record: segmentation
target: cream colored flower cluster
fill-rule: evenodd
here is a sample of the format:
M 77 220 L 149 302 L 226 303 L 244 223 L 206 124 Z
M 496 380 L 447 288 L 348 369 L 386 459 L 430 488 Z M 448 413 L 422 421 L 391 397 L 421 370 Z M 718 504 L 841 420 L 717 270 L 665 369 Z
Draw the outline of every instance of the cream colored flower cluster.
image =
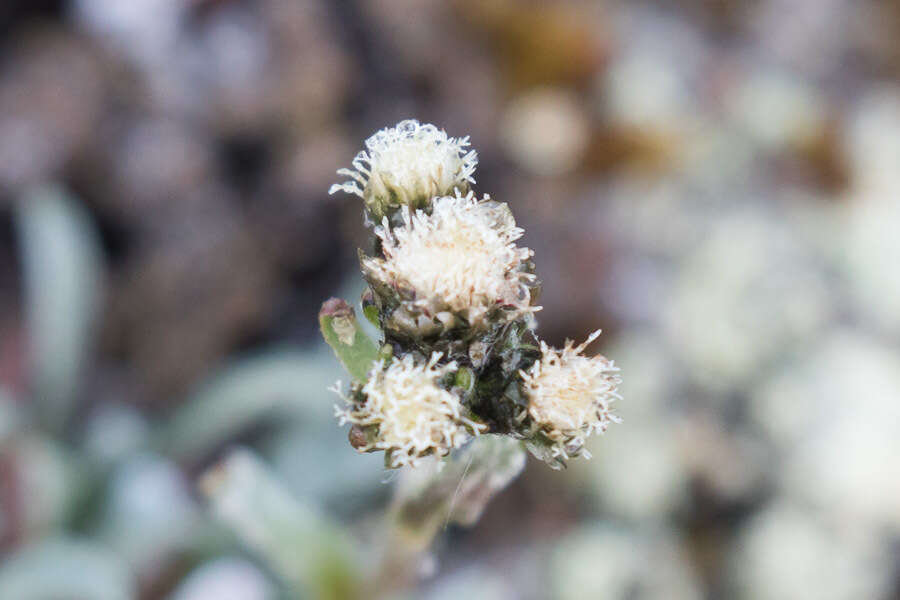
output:
M 361 268 L 369 287 L 363 298 L 364 312 L 382 329 L 382 356 L 392 357 L 374 362 L 365 382 L 356 382 L 347 398 L 348 406 L 337 410 L 342 423 L 352 423 L 351 442 L 360 451 L 384 450 L 388 468 L 415 465 L 426 455 L 443 456 L 479 433 L 507 434 L 524 440 L 532 453 L 557 467 L 567 458 L 588 454 L 584 449 L 585 438 L 618 420 L 610 411 L 620 379 L 615 365 L 603 356 L 584 357 L 585 347 L 599 335 L 599 330 L 576 348 L 571 341 L 560 352 L 535 337 L 538 286 L 530 249 L 516 245 L 525 232 L 517 226 L 508 205 L 469 191 L 476 162 L 475 151 L 463 152 L 469 138 L 453 139 L 433 126 L 405 121 L 373 135 L 353 162 L 356 171 L 339 170 L 354 180 L 331 188 L 363 197 L 375 240 L 373 252 L 360 255 Z

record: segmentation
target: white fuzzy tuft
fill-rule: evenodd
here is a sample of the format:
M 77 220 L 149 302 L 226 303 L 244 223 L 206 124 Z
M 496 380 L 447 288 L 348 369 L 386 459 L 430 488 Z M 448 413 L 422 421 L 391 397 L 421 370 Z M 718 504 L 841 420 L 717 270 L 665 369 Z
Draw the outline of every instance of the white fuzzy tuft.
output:
M 490 200 L 487 196 L 479 201 L 471 192 L 464 196 L 458 194 L 434 199 L 431 215 L 421 210 L 412 213 L 407 207 L 403 209 L 403 226 L 391 228 L 386 219 L 376 230 L 386 258 L 364 258 L 364 267 L 378 279 L 394 287 L 411 288 L 420 302 L 437 301 L 452 312 L 465 313 L 471 324 L 492 308 L 499 306 L 515 308 L 520 313 L 536 311 L 540 307 L 531 307 L 529 286 L 536 277 L 524 269 L 532 254 L 530 249 L 517 247 L 514 242 L 522 236 L 523 230 L 517 226 L 507 206 Z
M 587 357 L 582 355 L 583 350 L 601 333 L 598 329 L 582 344 L 573 348 L 573 341 L 567 341 L 563 350 L 559 351 L 541 342 L 542 358 L 527 371 L 520 371 L 529 403 L 527 414 L 554 444 L 553 451 L 555 455 L 565 458 L 584 453 L 583 446 L 587 437 L 593 433 L 605 431 L 610 422 L 619 422 L 618 418 L 610 412 L 610 404 L 621 397 L 615 391 L 621 380 L 618 367 L 603 356 Z
M 347 182 L 331 185 L 330 194 L 340 191 L 360 196 L 368 202 L 386 205 L 396 203 L 417 206 L 433 197 L 452 193 L 455 188 L 466 190 L 469 183 L 474 183 L 473 175 L 477 164 L 477 153 L 473 150 L 465 151 L 469 144 L 468 137 L 452 138 L 431 124 L 421 124 L 415 120 L 404 120 L 394 127 L 380 130 L 365 141 L 366 150 L 359 152 L 352 162 L 353 169 L 342 168 L 336 173 L 352 178 Z
M 465 417 L 457 396 L 439 386 L 439 379 L 456 369 L 456 362 L 437 367 L 441 354 L 435 353 L 426 364 L 415 364 L 412 354 L 396 359 L 385 369 L 383 362 L 377 363 L 370 373 L 368 381 L 361 390 L 365 398 L 364 404 L 336 411 L 342 423 L 349 422 L 363 426 L 378 426 L 376 440 L 360 450 L 365 451 L 375 449 L 390 452 L 390 466 L 396 468 L 408 465 L 416 466 L 421 458 L 431 454 L 443 456 L 462 444 L 472 435 L 485 428 Z

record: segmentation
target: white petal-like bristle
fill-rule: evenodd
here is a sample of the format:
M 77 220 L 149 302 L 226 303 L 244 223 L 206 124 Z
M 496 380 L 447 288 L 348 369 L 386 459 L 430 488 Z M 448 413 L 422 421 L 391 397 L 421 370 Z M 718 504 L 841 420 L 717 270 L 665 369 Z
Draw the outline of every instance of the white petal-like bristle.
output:
M 379 449 L 389 452 L 391 467 L 415 466 L 422 457 L 432 454 L 444 456 L 484 428 L 464 416 L 462 407 L 457 396 L 438 385 L 439 379 L 456 369 L 456 364 L 436 365 L 441 355 L 435 352 L 427 363 L 417 364 L 411 355 L 396 359 L 385 369 L 382 361 L 374 366 L 362 391 L 365 398 L 364 404 L 337 411 L 341 421 L 366 426 L 377 426 L 377 435 L 375 441 L 361 450 Z
M 421 124 L 415 120 L 405 120 L 393 127 L 380 130 L 365 141 L 366 148 L 352 160 L 353 169 L 340 169 L 337 173 L 352 178 L 345 182 L 331 186 L 329 194 L 341 191 L 359 196 L 376 205 L 403 204 L 411 206 L 420 206 L 435 196 L 450 194 L 455 188 L 466 190 L 474 180 L 473 176 L 477 162 L 477 152 L 465 149 L 469 146 L 468 137 L 458 138 L 448 137 L 445 132 L 430 124 Z
M 498 305 L 515 308 L 522 312 L 534 311 L 539 307 L 531 307 L 528 285 L 534 281 L 534 276 L 524 268 L 532 255 L 532 250 L 515 245 L 524 232 L 517 226 L 507 206 L 490 200 L 487 196 L 480 200 L 471 193 L 434 198 L 431 215 L 419 210 L 414 213 L 405 207 L 403 214 L 403 226 L 391 228 L 386 220 L 375 231 L 381 239 L 385 258 L 367 258 L 363 265 L 384 283 L 414 289 L 417 297 L 425 301 L 437 299 L 451 311 L 477 316 Z
M 605 431 L 610 422 L 617 422 L 618 418 L 610 412 L 610 404 L 619 397 L 615 390 L 621 381 L 618 368 L 603 356 L 588 357 L 581 355 L 587 345 L 600 334 L 597 330 L 584 343 L 576 347 L 568 340 L 562 352 L 550 347 L 545 343 L 541 343 L 542 357 L 527 371 L 520 372 L 529 403 L 527 414 L 554 444 L 554 453 L 563 458 L 584 453 L 583 447 L 585 439 L 593 433 Z

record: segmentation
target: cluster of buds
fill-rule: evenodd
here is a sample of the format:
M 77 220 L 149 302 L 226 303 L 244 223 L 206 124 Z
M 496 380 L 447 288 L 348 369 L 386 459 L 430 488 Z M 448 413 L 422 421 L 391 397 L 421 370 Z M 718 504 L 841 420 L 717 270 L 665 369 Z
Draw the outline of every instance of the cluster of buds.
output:
M 361 268 L 368 287 L 362 298 L 363 313 L 380 329 L 383 339 L 375 346 L 358 331 L 351 308 L 341 301 L 329 300 L 320 316 L 324 335 L 356 379 L 336 412 L 342 423 L 351 423 L 350 443 L 360 451 L 384 451 L 387 468 L 415 465 L 426 456 L 444 456 L 474 436 L 485 434 L 509 435 L 524 441 L 532 453 L 557 468 L 574 456 L 587 455 L 584 445 L 589 434 L 603 431 L 617 419 L 610 411 L 620 380 L 617 367 L 603 356 L 588 357 L 582 353 L 599 332 L 577 347 L 570 341 L 560 351 L 539 340 L 535 333 L 539 283 L 534 272 L 531 250 L 517 245 L 524 232 L 517 225 L 507 204 L 478 196 L 470 189 L 478 155 L 468 149 L 468 138 L 451 138 L 435 127 L 408 120 L 374 134 L 352 163 L 356 170 L 339 170 L 353 179 L 330 189 L 359 195 L 365 202 L 366 222 L 374 232 L 371 251 L 360 251 Z

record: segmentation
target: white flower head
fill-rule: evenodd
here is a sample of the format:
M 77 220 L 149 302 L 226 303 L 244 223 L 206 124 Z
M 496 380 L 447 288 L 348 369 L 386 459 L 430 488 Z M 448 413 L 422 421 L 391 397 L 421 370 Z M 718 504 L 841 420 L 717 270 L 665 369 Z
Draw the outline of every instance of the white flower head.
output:
M 584 454 L 590 456 L 583 448 L 586 438 L 592 433 L 605 431 L 610 422 L 619 422 L 618 418 L 610 412 L 610 404 L 621 396 L 615 391 L 621 380 L 618 367 L 603 356 L 588 357 L 582 355 L 583 350 L 600 334 L 599 330 L 589 336 L 583 344 L 575 347 L 569 339 L 561 352 L 541 342 L 542 357 L 527 371 L 520 371 L 525 393 L 529 402 L 526 414 L 521 415 L 523 419 L 530 417 L 533 423 L 553 444 L 553 454 L 562 458 Z
M 388 463 L 392 469 L 408 465 L 416 466 L 421 458 L 430 455 L 444 456 L 461 445 L 473 434 L 477 434 L 486 427 L 467 418 L 458 397 L 439 385 L 439 380 L 456 369 L 456 362 L 438 366 L 441 353 L 434 353 L 426 364 L 416 364 L 411 353 L 394 360 L 386 369 L 382 360 L 374 365 L 367 382 L 361 389 L 365 401 L 345 409 L 337 408 L 337 415 L 342 423 L 349 422 L 365 427 L 376 426 L 377 430 L 372 441 L 357 449 L 361 451 L 382 450 L 389 454 Z
M 416 208 L 426 207 L 433 197 L 451 194 L 456 189 L 465 192 L 474 181 L 473 175 L 477 164 L 477 152 L 465 149 L 469 146 L 468 137 L 452 138 L 432 124 L 421 124 L 415 120 L 403 120 L 394 127 L 380 130 L 365 141 L 366 150 L 359 152 L 352 162 L 353 169 L 341 168 L 337 173 L 352 178 L 347 182 L 331 185 L 330 194 L 340 191 L 360 196 L 376 220 L 394 208 L 405 206 Z
M 381 239 L 384 258 L 368 257 L 362 259 L 363 270 L 376 292 L 401 294 L 405 301 L 405 308 L 415 313 L 421 311 L 446 321 L 456 315 L 465 319 L 476 329 L 488 312 L 502 309 L 508 317 L 514 318 L 540 309 L 531 305 L 531 288 L 536 285 L 536 278 L 530 271 L 532 250 L 518 247 L 515 243 L 523 234 L 523 230 L 517 226 L 507 205 L 492 201 L 487 195 L 479 201 L 471 191 L 466 196 L 459 195 L 434 198 L 431 214 L 419 209 L 414 213 L 404 206 L 402 214 L 403 225 L 391 228 L 386 218 L 374 232 Z

